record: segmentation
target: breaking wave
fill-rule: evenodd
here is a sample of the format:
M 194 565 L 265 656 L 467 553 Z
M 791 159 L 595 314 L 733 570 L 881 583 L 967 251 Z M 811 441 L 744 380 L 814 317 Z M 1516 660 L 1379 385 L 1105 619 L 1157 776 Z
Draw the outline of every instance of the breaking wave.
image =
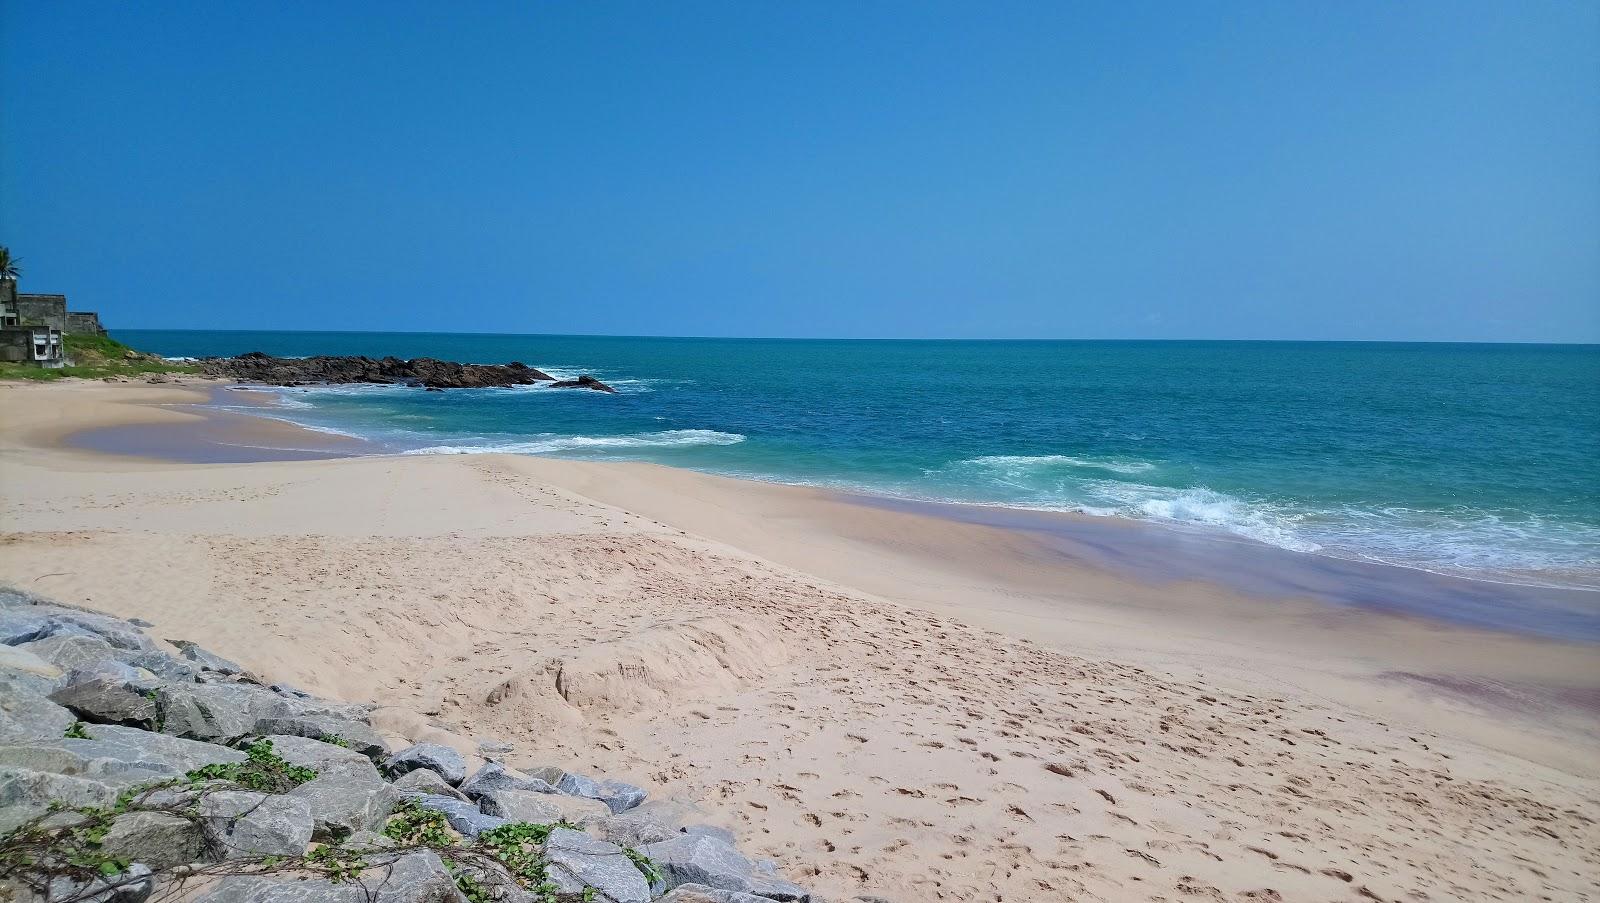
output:
M 563 452 L 596 451 L 731 445 L 745 441 L 745 435 L 712 430 L 690 429 L 617 436 L 566 436 L 552 435 L 508 442 L 487 442 L 483 444 L 437 445 L 403 451 L 405 455 L 509 453 L 516 454 L 546 454 Z
M 1162 485 L 1156 480 L 1163 468 L 1155 463 L 1121 458 L 1103 459 L 1050 455 L 1042 456 L 985 456 L 958 461 L 925 474 L 938 499 L 1126 518 L 1173 526 L 1222 532 L 1285 549 L 1389 564 L 1448 574 L 1539 585 L 1598 587 L 1596 551 L 1600 549 L 1600 528 L 1582 524 L 1561 523 L 1531 515 L 1461 507 L 1442 511 L 1390 506 L 1362 507 L 1346 504 L 1322 508 L 1287 500 L 1228 493 L 1197 485 Z

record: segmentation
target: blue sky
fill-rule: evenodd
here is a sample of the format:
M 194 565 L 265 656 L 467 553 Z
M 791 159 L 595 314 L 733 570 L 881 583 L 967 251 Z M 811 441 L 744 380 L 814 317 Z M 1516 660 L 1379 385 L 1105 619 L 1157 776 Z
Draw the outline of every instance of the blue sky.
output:
M 60 291 L 116 326 L 700 335 L 1600 341 L 1600 5 L 1582 2 L 1122 3 L 597 3 L 399 4 L 49 3 L 0 0 L 0 239 L 24 259 L 23 290 Z

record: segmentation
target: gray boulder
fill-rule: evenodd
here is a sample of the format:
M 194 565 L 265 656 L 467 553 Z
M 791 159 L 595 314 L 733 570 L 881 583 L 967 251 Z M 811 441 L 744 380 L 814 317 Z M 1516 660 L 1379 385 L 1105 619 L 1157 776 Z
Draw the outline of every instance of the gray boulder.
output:
M 126 621 L 111 616 L 53 605 L 36 607 L 48 610 L 52 619 L 58 624 L 55 633 L 73 633 L 85 631 L 98 635 L 115 648 L 138 651 L 157 651 L 157 646 L 139 628 Z
M 541 780 L 553 786 L 558 786 L 566 776 L 565 770 L 555 766 L 543 765 L 545 766 L 525 767 L 519 766 L 518 771 L 529 777 Z
M 100 848 L 104 854 L 132 861 L 137 860 L 158 869 L 199 862 L 205 859 L 206 834 L 195 821 L 166 812 L 138 811 L 119 816 L 101 841 Z
M 461 801 L 448 796 L 424 796 L 411 798 L 413 802 L 420 807 L 442 813 L 454 830 L 467 837 L 474 837 L 483 831 L 510 823 L 508 819 L 484 814 L 475 803 Z
M 559 792 L 571 795 L 594 799 L 598 799 L 601 792 L 599 783 L 593 779 L 582 775 L 562 771 L 560 778 L 554 783 Z
M 156 645 L 133 624 L 110 616 L 46 602 L 39 597 L 13 591 L 8 594 L 0 607 L 0 645 L 15 645 L 59 635 L 93 635 L 101 637 L 115 648 L 133 650 L 155 650 Z
M 523 790 L 544 793 L 557 793 L 556 788 L 541 780 L 524 775 L 495 762 L 487 762 L 459 785 L 460 791 L 473 799 L 478 799 L 488 792 L 496 790 Z
M 679 832 L 668 826 L 647 817 L 636 816 L 632 811 L 622 814 L 606 815 L 583 822 L 584 826 L 593 834 L 609 842 L 630 847 L 638 847 L 671 839 Z
M 747 893 L 719 889 L 697 884 L 685 884 L 677 887 L 659 899 L 659 903 L 771 903 L 770 899 Z
M 168 735 L 209 742 L 227 744 L 254 733 L 257 720 L 252 713 L 252 703 L 257 691 L 241 686 L 187 683 L 163 685 L 155 694 L 161 732 Z
M 685 884 L 698 884 L 721 890 L 749 893 L 775 900 L 809 903 L 810 895 L 806 890 L 760 870 L 731 845 L 719 839 L 705 835 L 681 834 L 672 839 L 644 846 L 641 851 L 653 861 L 663 876 L 663 883 L 659 890 L 666 890 Z
M 690 822 L 697 822 L 704 817 L 704 813 L 695 805 L 671 799 L 659 799 L 648 801 L 628 811 L 625 817 L 639 817 L 646 818 L 675 830 Z
M 36 678 L 53 681 L 60 677 L 65 669 L 40 655 L 30 647 L 35 644 L 28 643 L 18 646 L 0 645 L 0 673 L 21 677 Z
M 66 671 L 90 667 L 102 661 L 119 660 L 118 651 L 104 639 L 96 635 L 74 634 L 63 634 L 46 637 L 25 643 L 20 646 Z
M 42 740 L 62 738 L 65 732 L 77 719 L 73 713 L 38 693 L 18 687 L 0 692 L 0 743 L 15 743 L 32 740 Z
M 555 786 L 561 793 L 598 800 L 605 803 L 615 814 L 626 811 L 643 803 L 647 795 L 645 791 L 633 785 L 609 779 L 600 781 L 578 774 L 564 773 Z
M 281 682 L 270 685 L 269 689 L 273 692 L 286 698 L 295 699 L 308 699 L 313 698 L 310 693 L 293 685 Z
M 129 903 L 141 903 L 150 897 L 155 885 L 150 868 L 143 864 L 135 863 L 122 873 L 107 877 L 99 877 L 86 881 L 68 877 L 59 877 L 51 880 L 45 895 L 30 894 L 21 896 L 20 900 L 26 901 L 31 898 L 42 903 Z
M 323 714 L 280 714 L 257 717 L 254 732 L 264 735 L 281 734 L 318 739 L 325 737 L 338 737 L 348 742 L 350 749 L 369 757 L 379 757 L 387 754 L 387 747 L 381 736 L 367 723 L 338 716 Z M 275 698 L 285 702 L 290 701 L 273 694 Z
M 499 789 L 482 792 L 478 800 L 481 811 L 487 814 L 501 817 L 513 822 L 528 822 L 540 824 L 550 824 L 562 821 L 578 824 L 608 816 L 610 811 L 598 801 L 562 795 L 510 789 Z
M 684 834 L 710 836 L 731 845 L 737 845 L 737 838 L 732 830 L 708 824 L 685 825 L 681 830 Z
M 595 839 L 584 833 L 559 827 L 549 835 L 544 851 L 549 879 L 563 893 L 582 893 L 586 887 L 594 888 L 599 898 L 608 903 L 647 903 L 651 898 L 650 888 L 643 875 L 618 845 Z
M 200 670 L 227 675 L 239 675 L 247 673 L 243 667 L 232 661 L 209 651 L 190 641 L 173 639 L 168 641 L 178 648 L 180 657 L 197 665 Z
M 396 753 L 384 762 L 384 770 L 393 777 L 397 777 L 422 767 L 436 772 L 450 785 L 460 785 L 467 776 L 465 759 L 457 751 L 441 744 L 427 743 L 418 743 Z
M 119 794 L 118 786 L 91 778 L 65 775 L 8 765 L 0 765 L 0 833 L 4 833 L 48 812 L 52 802 L 70 806 L 101 807 L 111 805 Z
M 199 801 L 198 810 L 204 824 L 207 841 L 227 859 L 256 857 L 265 855 L 298 856 L 303 854 L 313 837 L 314 823 L 308 803 L 302 798 L 245 791 L 219 791 L 205 794 Z
M 417 769 L 403 775 L 394 781 L 393 786 L 406 798 L 432 795 L 449 797 L 466 803 L 469 799 L 458 790 L 448 784 L 435 772 L 429 769 Z
M 599 782 L 600 794 L 595 798 L 606 804 L 613 813 L 621 813 L 632 809 L 640 805 L 645 801 L 647 794 L 642 788 L 620 781 L 608 779 Z
M 57 626 L 57 622 L 48 616 L 44 611 L 25 608 L 0 609 L 0 644 L 13 646 L 42 639 L 51 635 Z
M 246 875 L 226 877 L 197 898 L 193 903 L 466 903 L 436 852 L 425 850 L 394 857 L 372 859 L 374 865 L 362 873 L 357 881 L 337 883 L 327 880 L 299 880 L 295 878 Z
M 245 753 L 225 747 L 181 739 L 122 726 L 91 725 L 86 728 L 91 740 L 64 738 L 22 744 L 0 745 L 0 765 L 91 779 L 116 786 L 125 786 L 182 775 L 191 770 L 212 764 L 245 761 Z
M 157 718 L 156 691 L 162 682 L 152 674 L 117 661 L 104 661 L 90 667 L 71 671 L 62 681 L 60 687 L 50 694 L 51 700 L 70 709 L 88 722 L 154 727 Z
M 0 667 L 0 696 L 10 692 L 23 691 L 46 697 L 55 689 L 60 678 L 58 669 L 54 677 L 28 670 L 7 670 Z M 0 646 L 0 650 L 14 650 L 18 647 Z
M 379 831 L 400 799 L 400 793 L 374 773 L 364 775 L 348 771 L 335 771 L 294 788 L 286 796 L 306 801 L 314 826 L 313 839 L 338 840 L 359 831 Z
M 117 650 L 117 658 L 125 663 L 148 670 L 165 680 L 178 683 L 196 683 L 200 678 L 200 671 L 189 663 L 180 661 L 160 651 L 135 651 Z
M 375 780 L 379 778 L 376 768 L 367 757 L 351 749 L 315 739 L 288 735 L 272 735 L 265 738 L 272 742 L 274 752 L 291 764 L 310 768 L 321 774 L 341 772 L 364 776 L 370 775 Z

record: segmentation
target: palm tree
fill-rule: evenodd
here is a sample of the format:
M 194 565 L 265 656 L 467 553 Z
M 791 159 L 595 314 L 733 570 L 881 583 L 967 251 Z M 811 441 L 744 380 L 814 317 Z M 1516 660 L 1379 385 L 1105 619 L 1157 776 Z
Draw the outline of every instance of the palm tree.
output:
M 13 257 L 8 247 L 0 245 L 0 279 L 12 281 L 17 281 L 21 273 L 20 258 Z

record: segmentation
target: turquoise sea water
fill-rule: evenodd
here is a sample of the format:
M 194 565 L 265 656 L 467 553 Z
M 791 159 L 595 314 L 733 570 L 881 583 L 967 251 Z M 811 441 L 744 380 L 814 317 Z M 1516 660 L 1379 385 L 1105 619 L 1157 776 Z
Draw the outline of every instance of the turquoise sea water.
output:
M 1600 346 L 1030 341 L 813 341 L 363 333 L 120 331 L 115 336 L 145 350 L 176 356 L 228 355 L 257 350 L 279 355 L 348 354 L 420 356 L 479 362 L 519 360 L 562 377 L 590 372 L 620 389 L 619 395 L 534 388 L 424 392 L 408 388 L 352 386 L 279 390 L 287 405 L 277 414 L 305 425 L 358 435 L 408 455 L 500 452 L 651 461 L 724 474 L 901 496 L 1118 516 L 1243 537 L 1287 549 L 1493 580 L 1600 589 Z

